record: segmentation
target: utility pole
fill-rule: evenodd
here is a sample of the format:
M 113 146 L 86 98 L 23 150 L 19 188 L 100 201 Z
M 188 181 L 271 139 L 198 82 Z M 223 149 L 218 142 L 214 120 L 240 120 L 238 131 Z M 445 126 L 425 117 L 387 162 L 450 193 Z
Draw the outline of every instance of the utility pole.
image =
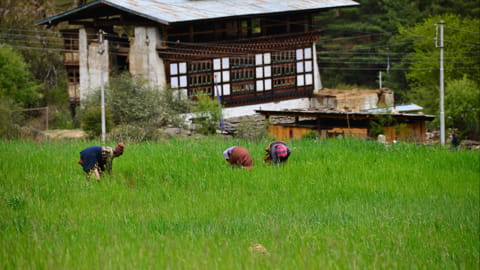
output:
M 221 131 L 223 135 L 225 128 L 225 124 L 223 119 L 222 108 L 221 101 L 220 92 L 218 88 L 217 78 L 215 75 L 214 78 L 215 90 L 217 94 L 217 99 L 219 107 L 220 125 Z
M 382 73 L 383 72 L 379 71 L 379 88 L 382 88 Z
M 439 79 L 440 87 L 440 142 L 443 147 L 445 144 L 445 125 L 444 102 L 444 68 L 443 64 L 444 42 L 444 22 L 442 19 L 437 26 L 436 29 L 436 37 L 435 39 L 437 48 L 440 48 L 440 81 Z M 440 37 L 438 40 L 438 29 L 440 32 Z M 439 30 L 438 28 L 439 25 Z
M 100 72 L 101 94 L 101 131 L 102 129 L 101 140 L 102 144 L 105 144 L 106 135 L 106 131 L 105 110 L 105 105 L 104 84 L 103 71 L 104 65 L 103 61 L 104 47 L 104 34 L 103 30 L 100 29 L 98 33 L 99 47 L 98 54 L 99 52 L 100 58 Z

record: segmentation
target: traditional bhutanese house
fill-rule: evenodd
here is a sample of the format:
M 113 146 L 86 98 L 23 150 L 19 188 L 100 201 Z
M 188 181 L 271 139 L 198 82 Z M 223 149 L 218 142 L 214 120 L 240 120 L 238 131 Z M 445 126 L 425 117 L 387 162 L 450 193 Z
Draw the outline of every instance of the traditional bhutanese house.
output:
M 249 0 L 98 0 L 37 22 L 38 25 L 55 26 L 62 23 L 65 51 L 65 63 L 68 73 L 69 100 L 75 105 L 92 90 L 107 82 L 110 75 L 123 71 L 146 78 L 154 85 L 162 87 L 166 85 L 176 89 L 183 96 L 208 95 L 213 98 L 220 96 L 226 117 L 254 113 L 254 109 L 299 108 L 311 107 L 313 91 L 322 88 L 316 57 L 315 42 L 320 38 L 320 30 L 315 28 L 314 15 L 329 9 L 359 5 L 351 0 L 271 0 L 267 1 Z
M 292 120 L 289 122 L 284 120 L 269 126 L 269 134 L 281 140 L 296 138 L 300 138 L 305 134 L 314 132 L 319 136 L 323 138 L 334 137 L 338 136 L 364 138 L 373 137 L 379 133 L 383 133 L 386 137 L 387 142 L 392 142 L 393 140 L 423 143 L 426 143 L 426 131 L 425 122 L 433 120 L 435 116 L 416 114 L 393 113 L 348 112 L 325 108 L 321 108 L 306 110 L 257 110 L 256 112 L 262 114 L 268 119 L 272 117 L 287 117 Z

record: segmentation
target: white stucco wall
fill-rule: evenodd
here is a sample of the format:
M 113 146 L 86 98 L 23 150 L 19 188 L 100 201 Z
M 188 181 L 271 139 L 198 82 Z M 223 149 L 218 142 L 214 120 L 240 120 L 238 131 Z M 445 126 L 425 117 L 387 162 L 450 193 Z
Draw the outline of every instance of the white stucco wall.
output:
M 317 90 L 322 89 L 323 87 L 321 80 L 320 72 L 319 71 L 319 67 L 317 59 L 316 47 L 314 43 L 313 45 L 313 60 L 314 66 L 313 64 L 314 72 L 314 87 L 315 87 L 314 91 Z
M 275 102 L 271 102 L 252 105 L 241 106 L 229 108 L 224 108 L 222 111 L 224 118 L 244 116 L 256 114 L 255 110 L 275 110 L 298 109 L 307 109 L 311 107 L 311 102 L 309 98 L 302 98 L 298 99 L 294 99 Z
M 110 67 L 108 50 L 109 52 L 108 41 L 105 39 L 103 43 L 104 49 L 103 55 L 99 53 L 99 43 L 95 42 L 89 41 L 88 36 L 94 34 L 88 32 L 84 27 L 79 30 L 79 60 L 80 68 L 79 72 L 80 78 L 80 99 L 83 100 L 95 89 L 100 87 L 103 82 L 104 86 L 109 81 L 109 71 Z
M 263 103 L 261 104 L 250 105 L 240 106 L 229 108 L 222 108 L 222 116 L 224 119 L 243 116 L 247 116 L 256 114 L 255 110 L 275 110 L 298 109 L 306 109 L 311 108 L 311 103 L 314 99 L 306 98 L 298 98 L 300 99 L 283 100 L 285 101 Z M 195 117 L 195 114 L 189 113 L 183 115 L 184 119 L 187 124 L 191 124 L 190 120 Z
M 137 26 L 134 31 L 134 37 L 131 41 L 129 55 L 129 67 L 131 75 L 140 76 L 148 80 L 154 86 L 158 86 L 162 87 L 166 85 L 166 75 L 163 60 L 158 55 L 156 50 L 157 46 L 161 44 L 161 37 L 158 28 L 154 27 L 149 27 Z

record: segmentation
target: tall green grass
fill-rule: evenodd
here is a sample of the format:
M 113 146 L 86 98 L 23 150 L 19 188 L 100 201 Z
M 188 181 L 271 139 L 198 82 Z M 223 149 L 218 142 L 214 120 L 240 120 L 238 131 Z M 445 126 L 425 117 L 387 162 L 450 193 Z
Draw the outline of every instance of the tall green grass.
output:
M 479 225 L 480 161 L 478 152 L 460 151 L 403 144 L 385 147 L 374 142 L 349 140 L 301 141 L 287 142 L 292 149 L 291 158 L 285 166 L 273 167 L 263 163 L 263 150 L 268 141 L 257 143 L 216 138 L 201 139 L 178 139 L 155 143 L 127 144 L 124 156 L 114 160 L 113 174 L 98 182 L 88 181 L 77 162 L 80 151 L 94 142 L 54 142 L 38 144 L 31 142 L 0 141 L 0 269 L 333 269 L 479 269 Z M 230 168 L 222 156 L 222 151 L 232 145 L 242 145 L 249 149 L 256 164 L 251 171 Z M 251 251 L 249 247 L 259 242 L 267 249 L 267 253 Z

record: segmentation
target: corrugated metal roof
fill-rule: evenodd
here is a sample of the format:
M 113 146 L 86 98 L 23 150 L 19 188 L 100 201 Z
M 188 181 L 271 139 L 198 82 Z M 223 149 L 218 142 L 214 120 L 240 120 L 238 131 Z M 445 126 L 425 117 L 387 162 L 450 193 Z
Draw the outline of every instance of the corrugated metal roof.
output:
M 418 111 L 423 110 L 423 107 L 413 103 L 409 104 L 401 105 L 398 105 L 385 108 L 380 108 L 368 110 L 371 112 L 390 112 L 394 111 L 403 112 Z
M 432 121 L 436 117 L 433 115 L 411 114 L 405 113 L 397 113 L 393 114 L 381 112 L 343 112 L 328 110 L 322 110 L 294 109 L 289 110 L 256 110 L 254 111 L 263 115 L 292 116 L 311 117 L 342 118 L 347 116 L 352 119 L 354 118 L 363 119 L 379 117 L 387 115 L 396 118 L 404 118 L 424 120 L 428 121 Z
M 167 24 L 177 22 L 200 20 L 228 17 L 287 12 L 351 6 L 359 5 L 357 2 L 349 0 L 113 0 L 99 0 L 86 5 L 46 19 L 37 22 L 37 24 L 42 24 L 66 20 L 68 16 L 94 6 L 99 5 L 108 5 L 119 9 L 160 23 Z

